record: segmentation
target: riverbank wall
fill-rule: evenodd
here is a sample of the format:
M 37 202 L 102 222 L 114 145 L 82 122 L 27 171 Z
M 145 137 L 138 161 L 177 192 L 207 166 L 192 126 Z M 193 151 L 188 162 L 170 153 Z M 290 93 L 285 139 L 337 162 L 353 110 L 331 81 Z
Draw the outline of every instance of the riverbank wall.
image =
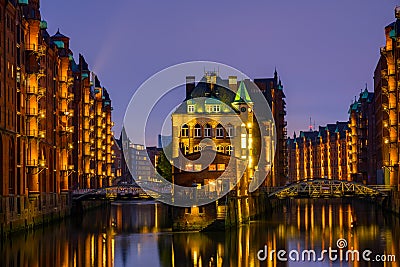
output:
M 14 196 L 0 197 L 0 239 L 6 238 L 13 233 L 33 229 L 39 226 L 49 224 L 63 219 L 73 214 L 94 208 L 104 204 L 104 201 L 90 201 L 82 202 L 77 206 L 81 207 L 78 211 L 74 209 L 77 205 L 73 205 L 72 199 L 69 193 L 61 194 L 55 194 L 50 193 L 31 196 Z

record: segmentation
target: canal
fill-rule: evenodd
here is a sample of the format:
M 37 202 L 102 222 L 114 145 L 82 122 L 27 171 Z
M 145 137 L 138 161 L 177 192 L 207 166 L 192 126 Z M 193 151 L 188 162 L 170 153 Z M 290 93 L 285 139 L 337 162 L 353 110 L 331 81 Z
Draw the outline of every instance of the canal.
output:
M 303 200 L 288 201 L 279 209 L 259 220 L 253 221 L 239 228 L 224 232 L 202 233 L 171 233 L 168 208 L 162 204 L 151 201 L 116 202 L 111 205 L 89 212 L 81 216 L 76 216 L 60 223 L 34 230 L 28 233 L 19 233 L 0 243 L 0 266 L 141 266 L 149 267 L 156 266 L 299 266 L 399 266 L 400 256 L 399 250 L 400 242 L 399 219 L 391 214 L 382 211 L 377 207 L 369 203 L 338 199 L 330 200 Z M 360 254 L 358 262 L 355 250 Z M 383 263 L 381 259 L 391 260 Z

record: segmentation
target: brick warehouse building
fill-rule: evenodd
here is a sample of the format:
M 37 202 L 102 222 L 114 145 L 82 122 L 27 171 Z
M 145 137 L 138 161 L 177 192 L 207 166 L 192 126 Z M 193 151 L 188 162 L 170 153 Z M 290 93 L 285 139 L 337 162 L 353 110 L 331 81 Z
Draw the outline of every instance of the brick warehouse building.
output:
M 251 90 L 260 90 L 271 108 L 274 121 L 261 121 L 263 127 L 271 130 L 275 122 L 276 129 L 277 151 L 273 160 L 267 156 L 267 164 L 272 171 L 265 179 L 264 185 L 273 186 L 285 184 L 287 176 L 286 155 L 286 137 L 285 106 L 283 88 L 275 71 L 274 78 L 264 79 L 255 79 L 253 87 L 250 80 L 237 81 L 237 77 L 231 75 L 225 81 L 215 72 L 206 72 L 203 78 L 196 84 L 194 76 L 187 76 L 186 81 L 186 102 L 179 107 L 172 115 L 172 158 L 176 161 L 180 150 L 188 160 L 196 160 L 202 151 L 205 155 L 212 150 L 216 150 L 216 156 L 212 163 L 205 169 L 199 164 L 187 164 L 181 169 L 173 167 L 172 175 L 173 183 L 184 186 L 203 186 L 207 185 L 209 190 L 219 191 L 226 187 L 229 182 L 223 179 L 215 180 L 224 172 L 235 174 L 240 163 L 238 159 L 249 158 L 249 164 L 240 183 L 234 189 L 235 196 L 248 196 L 248 184 L 255 174 L 252 158 L 256 159 L 260 152 L 260 138 L 264 138 L 267 145 L 266 150 L 266 155 L 271 155 L 272 146 L 268 146 L 274 133 L 270 130 L 266 136 L 261 136 L 252 113 L 252 107 Z M 174 208 L 174 228 L 179 229 L 200 229 L 218 217 L 226 209 L 224 201 L 220 200 L 202 207 Z M 205 138 L 210 138 L 214 142 L 215 147 L 200 142 Z M 249 133 L 249 140 L 243 140 L 243 132 Z M 227 163 L 233 159 L 233 167 L 229 168 Z M 232 144 L 229 137 L 242 136 L 241 138 L 233 139 Z M 237 125 L 234 119 L 239 116 L 241 120 Z M 176 162 L 173 166 L 180 166 Z M 205 118 L 202 114 L 206 114 Z
M 88 68 L 83 56 L 79 56 L 79 63 L 75 63 L 72 52 L 69 48 L 69 38 L 58 32 L 51 37 L 47 31 L 47 23 L 41 20 L 39 0 L 0 0 L 0 26 L 2 30 L 0 38 L 0 216 L 1 231 L 6 231 L 38 222 L 56 210 L 64 214 L 68 209 L 68 197 L 65 193 L 74 188 L 100 187 L 111 183 L 113 175 L 111 171 L 112 160 L 111 101 L 107 91 Z
M 399 167 L 400 161 L 399 157 L 400 149 L 399 145 L 400 139 L 399 127 L 400 123 L 400 106 L 399 108 L 400 98 L 400 7 L 399 6 L 395 10 L 396 21 L 385 27 L 385 46 L 380 48 L 381 55 L 375 70 L 374 75 L 375 110 L 376 136 L 375 140 L 376 150 L 376 167 L 377 179 L 379 183 L 395 186 L 399 186 Z
M 338 122 L 334 124 L 329 124 L 323 127 L 320 126 L 318 130 L 314 131 L 301 131 L 299 137 L 288 138 L 289 172 L 289 178 L 290 182 L 311 178 L 328 178 L 342 180 L 350 180 L 350 165 L 348 162 L 348 141 L 350 137 L 350 130 L 348 126 L 348 122 Z

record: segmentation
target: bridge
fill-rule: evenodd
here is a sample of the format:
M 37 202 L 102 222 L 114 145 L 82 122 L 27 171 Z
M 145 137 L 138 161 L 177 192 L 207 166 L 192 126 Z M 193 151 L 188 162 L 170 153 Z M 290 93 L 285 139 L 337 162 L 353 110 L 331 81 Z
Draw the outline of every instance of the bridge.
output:
M 322 178 L 318 178 L 314 179 L 310 179 L 300 180 L 282 187 L 269 188 L 268 195 L 271 198 L 277 198 L 281 199 L 288 198 L 335 198 L 348 197 L 371 198 L 383 198 L 387 197 L 390 191 L 394 189 L 393 187 L 384 185 L 365 185 L 355 182 L 343 180 L 337 180 Z
M 152 197 L 146 193 L 142 188 L 136 185 L 116 185 L 116 186 L 94 189 L 77 189 L 72 192 L 72 199 L 76 201 L 88 200 L 101 199 L 115 200 L 116 199 L 148 199 Z

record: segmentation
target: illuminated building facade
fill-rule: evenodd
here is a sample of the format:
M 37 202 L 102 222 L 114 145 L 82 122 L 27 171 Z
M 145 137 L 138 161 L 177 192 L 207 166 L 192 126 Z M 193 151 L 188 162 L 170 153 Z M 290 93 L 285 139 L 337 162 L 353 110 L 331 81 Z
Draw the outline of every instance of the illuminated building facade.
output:
M 399 152 L 399 144 L 400 139 L 399 130 L 400 121 L 399 123 L 400 83 L 400 6 L 395 9 L 396 21 L 385 27 L 385 46 L 380 48 L 381 56 L 375 70 L 374 75 L 375 108 L 376 130 L 376 170 L 378 183 L 382 183 L 387 185 L 398 186 L 399 182 Z
M 366 89 L 361 92 L 357 101 L 350 105 L 349 112 L 349 128 L 350 130 L 348 143 L 349 147 L 349 151 L 348 158 L 350 166 L 351 180 L 367 184 L 376 184 L 376 171 L 375 134 L 374 111 L 374 93 L 370 92 Z
M 257 87 L 249 80 L 238 81 L 236 76 L 230 76 L 225 80 L 218 76 L 217 72 L 206 72 L 203 78 L 196 85 L 194 76 L 187 76 L 186 81 L 186 102 L 179 107 L 172 115 L 172 157 L 174 162 L 172 174 L 173 183 L 188 187 L 209 185 L 209 190 L 219 191 L 229 182 L 217 178 L 223 173 L 229 172 L 229 177 L 235 177 L 241 159 L 248 159 L 247 168 L 242 178 L 233 191 L 235 196 L 249 196 L 248 187 L 250 181 L 255 174 L 255 162 L 260 152 L 261 137 L 265 139 L 267 160 L 268 169 L 274 167 L 274 161 L 268 157 L 273 154 L 272 140 L 274 133 L 272 120 L 258 122 L 268 129 L 267 136 L 261 136 L 252 110 L 254 104 L 248 90 L 261 90 L 268 103 L 272 107 L 280 106 L 284 111 L 283 92 L 280 93 L 280 98 L 271 98 L 275 90 L 283 90 L 275 72 L 275 78 L 269 79 L 259 79 L 272 87 Z M 174 213 L 175 223 L 186 220 L 186 226 L 177 226 L 176 228 L 192 229 L 189 225 L 195 225 L 193 229 L 200 229 L 210 221 L 215 220 L 222 211 L 226 209 L 224 200 L 201 207 L 194 207 L 183 209 L 175 208 Z M 180 166 L 178 157 L 180 152 L 192 161 L 198 158 L 201 152 L 206 155 L 213 150 L 216 152 L 213 162 L 205 168 L 199 164 L 188 163 L 180 169 L 174 166 Z M 274 173 L 268 175 L 265 180 L 265 185 L 276 185 L 285 182 L 286 176 L 283 175 L 285 166 L 281 166 L 279 159 L 275 166 Z M 284 117 L 278 127 L 283 127 L 277 130 L 280 134 L 284 132 Z M 204 139 L 211 139 L 213 144 L 203 143 Z M 230 160 L 234 163 L 232 169 L 227 168 Z M 280 89 L 274 89 L 274 82 L 276 86 L 280 85 Z M 243 210 L 250 205 L 246 202 Z M 280 115 L 284 116 L 284 112 L 280 112 Z M 257 86 L 257 80 L 253 81 Z M 283 102 L 278 105 L 277 101 Z M 277 122 L 282 118 L 278 117 Z
M 79 65 L 75 64 L 72 52 L 69 47 L 69 38 L 58 32 L 51 37 L 47 31 L 47 22 L 40 19 L 40 0 L 15 0 L 13 1 L 0 1 L 0 26 L 2 30 L 0 34 L 0 196 L 0 221 L 3 231 L 22 227 L 45 220 L 57 208 L 63 214 L 68 211 L 68 191 L 75 188 L 99 187 L 110 183 L 112 178 L 111 168 L 112 162 L 111 148 L 112 142 L 111 101 L 106 90 L 95 83 L 94 75 L 91 76 L 81 55 Z M 87 164 L 82 155 L 84 142 L 91 144 L 91 157 Z M 86 124 L 88 128 L 85 133 L 83 120 L 86 115 L 94 118 Z M 87 179 L 86 173 L 90 174 L 94 181 Z
M 348 126 L 348 122 L 338 122 L 335 124 L 329 124 L 323 128 L 321 125 L 317 131 L 301 131 L 299 137 L 289 138 L 287 142 L 288 146 L 289 164 L 289 179 L 291 182 L 311 178 L 325 178 L 341 180 L 350 180 L 350 164 L 348 161 L 349 148 L 348 144 L 350 135 L 350 130 Z

